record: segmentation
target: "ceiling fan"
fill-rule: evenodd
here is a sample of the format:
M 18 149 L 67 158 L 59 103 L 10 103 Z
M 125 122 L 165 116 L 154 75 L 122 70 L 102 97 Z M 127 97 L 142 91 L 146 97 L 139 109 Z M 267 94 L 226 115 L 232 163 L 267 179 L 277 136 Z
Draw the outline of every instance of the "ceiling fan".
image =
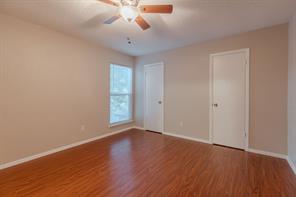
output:
M 139 0 L 120 0 L 120 2 L 115 1 L 111 0 L 97 0 L 99 1 L 119 8 L 119 13 L 108 19 L 104 21 L 104 24 L 111 24 L 120 18 L 124 17 L 122 18 L 128 22 L 136 22 L 143 30 L 147 30 L 151 27 L 147 22 L 141 15 L 143 13 L 156 13 L 171 14 L 173 10 L 173 5 L 139 5 Z

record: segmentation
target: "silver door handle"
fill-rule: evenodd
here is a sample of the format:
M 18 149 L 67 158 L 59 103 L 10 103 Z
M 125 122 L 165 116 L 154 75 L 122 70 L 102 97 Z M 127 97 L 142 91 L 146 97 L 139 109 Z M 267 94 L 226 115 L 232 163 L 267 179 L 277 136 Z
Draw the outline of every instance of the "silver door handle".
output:
M 162 104 L 162 101 L 158 101 L 158 104 Z

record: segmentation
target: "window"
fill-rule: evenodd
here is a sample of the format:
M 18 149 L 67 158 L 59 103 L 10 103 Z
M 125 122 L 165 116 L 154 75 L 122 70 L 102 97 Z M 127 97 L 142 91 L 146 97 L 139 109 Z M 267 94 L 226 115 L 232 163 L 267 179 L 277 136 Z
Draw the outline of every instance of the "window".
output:
M 118 124 L 127 122 L 132 120 L 132 69 L 128 67 L 117 65 L 111 64 L 110 67 L 110 125 Z

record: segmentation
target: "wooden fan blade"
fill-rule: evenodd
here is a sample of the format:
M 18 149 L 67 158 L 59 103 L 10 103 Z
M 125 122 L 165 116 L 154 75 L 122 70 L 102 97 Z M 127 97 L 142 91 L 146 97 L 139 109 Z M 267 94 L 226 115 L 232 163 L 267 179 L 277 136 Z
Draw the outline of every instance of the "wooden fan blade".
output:
M 111 24 L 120 18 L 121 18 L 121 15 L 116 15 L 104 21 L 104 24 Z
M 143 5 L 139 6 L 141 12 L 144 13 L 164 13 L 168 14 L 173 12 L 173 5 Z
M 146 22 L 144 18 L 140 16 L 138 16 L 135 21 L 143 30 L 146 30 L 150 28 L 150 25 Z
M 119 4 L 114 2 L 111 0 L 99 0 L 97 1 L 101 2 L 111 5 L 118 7 L 121 6 Z

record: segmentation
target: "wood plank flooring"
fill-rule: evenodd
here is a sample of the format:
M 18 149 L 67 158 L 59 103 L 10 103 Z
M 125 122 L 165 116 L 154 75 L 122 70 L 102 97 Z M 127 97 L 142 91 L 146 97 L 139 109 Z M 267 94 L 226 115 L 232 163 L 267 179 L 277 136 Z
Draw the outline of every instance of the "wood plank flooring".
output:
M 100 196 L 108 197 L 135 196 L 151 196 L 170 197 L 177 196 L 184 197 L 188 196 L 215 197 L 273 196 L 296 196 L 296 177 L 285 160 L 249 153 L 243 151 L 185 140 L 153 133 L 136 130 L 132 130 L 96 141 L 4 170 L 0 172 L 0 197 L 21 196 L 39 197 L 56 196 L 68 197 L 85 196 L 93 197 Z

